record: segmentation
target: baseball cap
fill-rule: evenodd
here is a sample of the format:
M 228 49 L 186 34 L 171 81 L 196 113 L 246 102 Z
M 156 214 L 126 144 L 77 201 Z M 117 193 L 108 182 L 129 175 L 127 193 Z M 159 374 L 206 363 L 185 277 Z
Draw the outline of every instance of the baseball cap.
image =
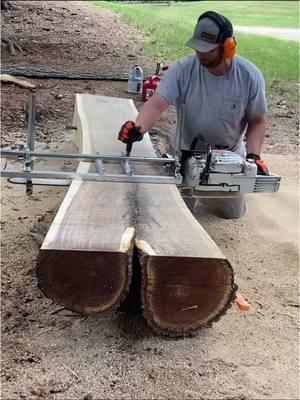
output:
M 217 47 L 220 43 L 218 41 L 219 34 L 220 32 L 220 28 L 216 22 L 210 18 L 206 17 L 201 19 L 197 24 L 194 31 L 193 37 L 187 41 L 185 45 L 194 49 L 204 53 L 212 50 Z

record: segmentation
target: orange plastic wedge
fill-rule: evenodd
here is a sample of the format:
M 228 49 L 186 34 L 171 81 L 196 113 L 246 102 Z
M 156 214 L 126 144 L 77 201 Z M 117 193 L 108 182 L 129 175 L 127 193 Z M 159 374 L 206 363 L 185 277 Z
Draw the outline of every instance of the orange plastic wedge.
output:
M 237 293 L 236 296 L 235 302 L 238 307 L 241 311 L 248 312 L 253 310 L 252 306 L 248 303 L 240 293 Z

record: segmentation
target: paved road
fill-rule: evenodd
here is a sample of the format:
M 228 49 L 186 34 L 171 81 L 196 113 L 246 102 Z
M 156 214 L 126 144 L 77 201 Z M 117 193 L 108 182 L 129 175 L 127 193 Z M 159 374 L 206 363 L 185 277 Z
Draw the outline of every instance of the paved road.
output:
M 300 34 L 300 29 L 296 28 L 282 28 L 260 27 L 238 26 L 234 26 L 234 30 L 238 32 L 249 33 L 262 36 L 266 36 L 275 38 L 288 41 L 292 41 L 299 42 Z

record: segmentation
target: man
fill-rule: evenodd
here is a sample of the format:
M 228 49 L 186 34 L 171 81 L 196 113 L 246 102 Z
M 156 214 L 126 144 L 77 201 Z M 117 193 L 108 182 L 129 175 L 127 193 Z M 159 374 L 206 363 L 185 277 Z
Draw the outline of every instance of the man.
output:
M 199 146 L 206 142 L 214 148 L 228 149 L 235 152 L 244 157 L 253 159 L 257 164 L 259 172 L 264 174 L 268 173 L 266 165 L 260 158 L 260 154 L 265 135 L 267 107 L 265 93 L 265 86 L 263 76 L 257 67 L 249 61 L 235 55 L 236 42 L 233 36 L 233 30 L 231 22 L 225 17 L 212 11 L 208 11 L 200 16 L 196 25 L 193 37 L 185 44 L 195 50 L 195 56 L 190 56 L 178 61 L 165 77 L 150 100 L 143 105 L 135 122 L 130 121 L 124 124 L 119 133 L 119 140 L 125 143 L 141 140 L 144 133 L 150 130 L 170 104 L 175 104 L 177 112 L 177 133 L 174 146 L 180 149 L 182 155 L 194 145 Z M 209 199 L 208 206 L 218 215 L 225 218 L 239 218 L 246 212 L 245 201 L 243 194 L 238 194 L 234 198 L 221 200 Z M 244 134 L 246 138 L 246 147 L 244 141 Z

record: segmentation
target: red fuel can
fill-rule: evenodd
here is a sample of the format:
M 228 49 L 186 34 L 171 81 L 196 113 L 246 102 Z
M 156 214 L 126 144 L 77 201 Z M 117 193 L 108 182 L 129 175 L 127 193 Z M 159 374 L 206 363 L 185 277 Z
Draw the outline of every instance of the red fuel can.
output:
M 147 78 L 145 82 L 144 81 L 142 96 L 142 100 L 145 102 L 151 98 L 161 81 L 162 77 L 158 75 L 154 75 L 152 76 Z

